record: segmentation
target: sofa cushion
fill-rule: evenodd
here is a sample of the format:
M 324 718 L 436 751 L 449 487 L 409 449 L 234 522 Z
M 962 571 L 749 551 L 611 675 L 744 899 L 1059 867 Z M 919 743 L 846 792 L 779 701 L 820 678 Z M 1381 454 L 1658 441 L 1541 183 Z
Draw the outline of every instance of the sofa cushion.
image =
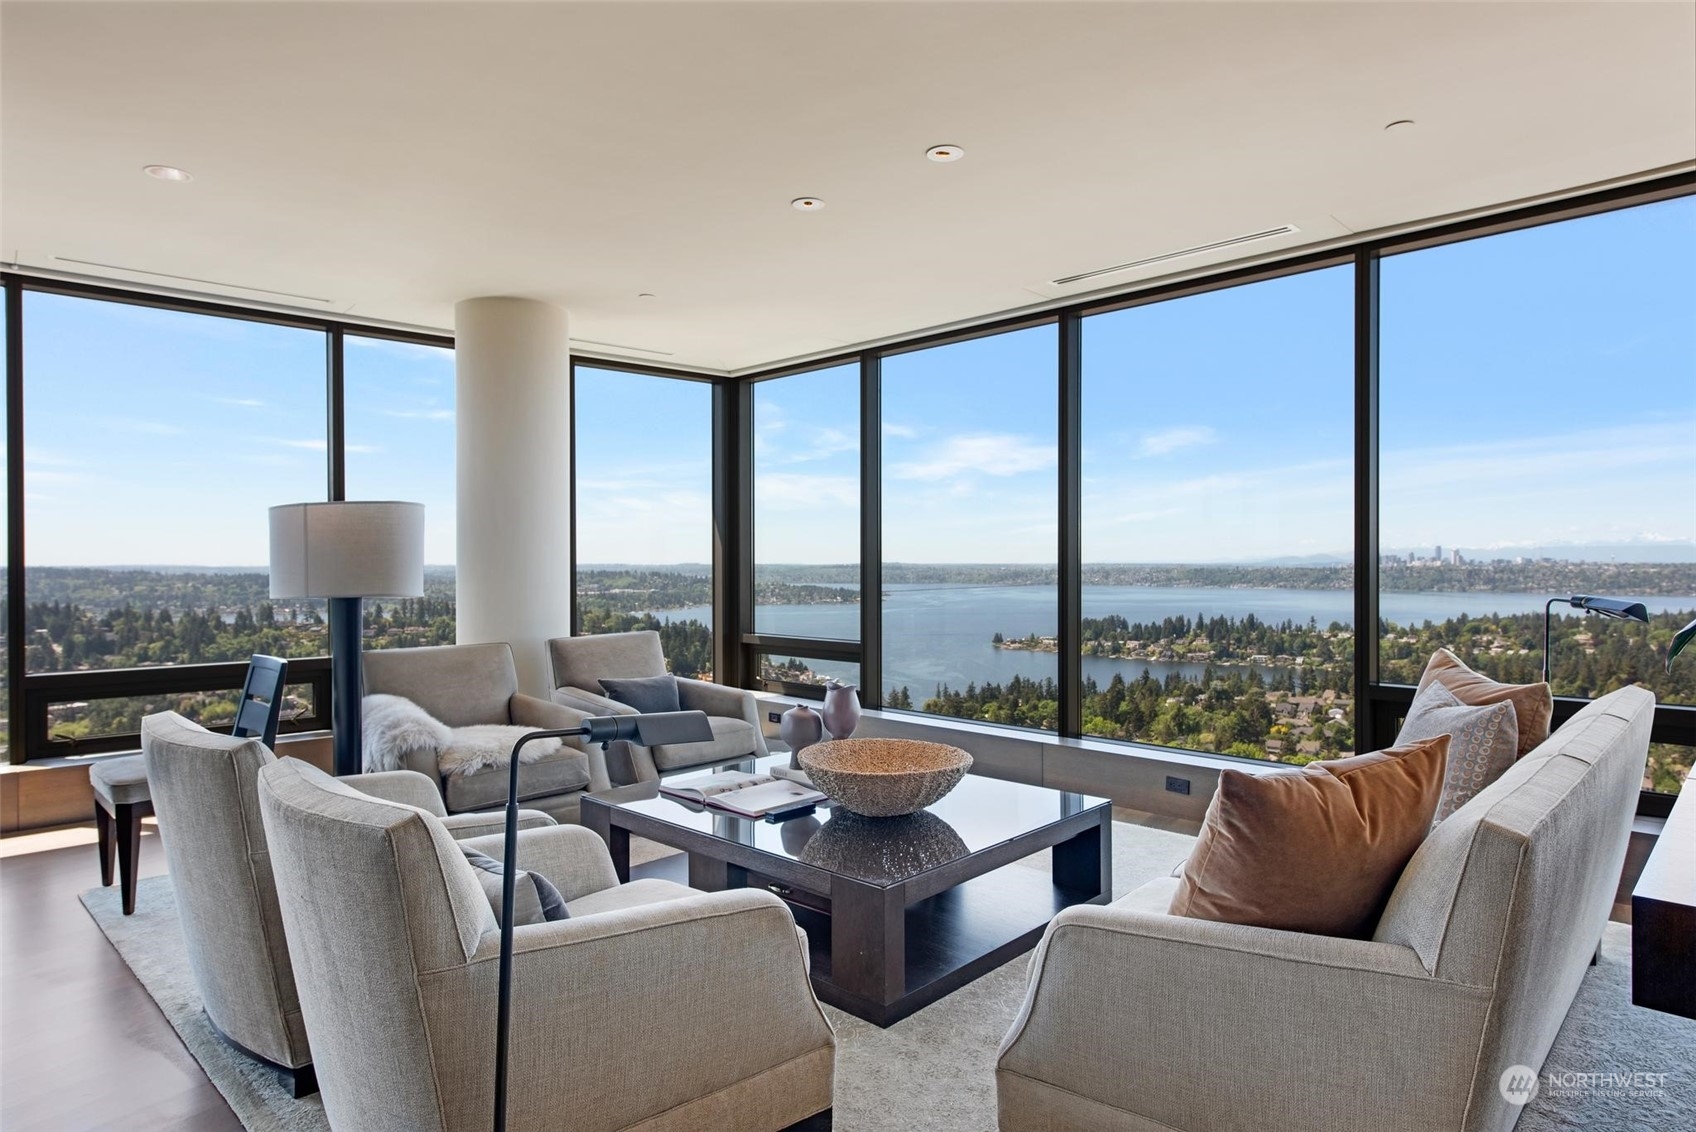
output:
M 1518 735 L 1517 756 L 1523 756 L 1548 737 L 1552 715 L 1552 695 L 1548 683 L 1517 685 L 1497 682 L 1471 669 L 1447 648 L 1437 650 L 1429 660 L 1417 687 L 1422 691 L 1434 681 L 1442 682 L 1463 704 L 1478 706 L 1507 702 L 1514 706 Z
M 1169 908 L 1171 914 L 1224 922 L 1354 938 L 1368 938 L 1402 871 L 1429 829 L 1442 787 L 1448 739 L 1445 734 L 1407 746 L 1306 766 L 1297 771 L 1259 775 L 1224 769 L 1194 849 L 1186 863 Z
M 564 747 L 535 762 L 522 762 L 519 771 L 519 801 L 527 801 L 584 789 L 589 781 L 588 759 L 584 752 L 570 747 Z M 454 813 L 502 806 L 506 803 L 509 780 L 508 766 L 490 766 L 475 773 L 445 775 L 442 780 L 447 809 Z
M 1463 704 L 1443 683 L 1435 680 L 1417 694 L 1394 745 L 1399 747 L 1446 733 L 1450 738 L 1443 789 L 1434 818 L 1434 824 L 1448 817 L 1509 768 L 1516 761 L 1518 736 L 1515 710 L 1507 701 L 1477 707 Z
M 567 904 L 572 916 L 578 917 L 625 909 L 701 895 L 701 891 L 658 878 L 643 878 L 590 893 Z
M 619 679 L 603 678 L 600 682 L 607 696 L 642 713 L 658 713 L 682 711 L 676 678 L 670 675 L 659 676 Z
M 657 745 L 650 749 L 656 767 L 662 770 L 693 766 L 716 761 L 729 762 L 748 757 L 756 752 L 755 729 L 747 720 L 710 716 L 706 719 L 713 734 L 712 740 L 698 743 Z
M 531 871 L 520 869 L 515 873 L 513 925 L 533 924 L 568 919 L 570 913 L 560 892 L 546 877 Z M 500 922 L 504 896 L 505 866 L 502 862 L 460 842 L 459 848 L 473 868 L 497 921 Z
M 374 650 L 363 653 L 362 666 L 365 694 L 387 693 L 407 698 L 449 727 L 510 722 L 510 699 L 519 689 L 512 651 L 508 643 L 492 643 Z
M 548 640 L 554 687 L 578 687 L 591 692 L 600 692 L 602 678 L 622 679 L 663 675 L 667 670 L 659 634 L 651 629 L 628 632 L 586 635 Z

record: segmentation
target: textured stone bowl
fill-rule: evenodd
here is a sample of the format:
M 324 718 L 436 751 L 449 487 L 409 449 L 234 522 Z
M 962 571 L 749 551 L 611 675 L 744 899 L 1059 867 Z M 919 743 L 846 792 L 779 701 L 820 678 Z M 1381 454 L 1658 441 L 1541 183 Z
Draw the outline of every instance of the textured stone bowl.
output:
M 870 817 L 893 817 L 915 813 L 938 801 L 957 785 L 972 765 L 972 756 L 961 749 L 944 744 L 900 739 L 843 739 L 814 744 L 801 752 L 800 761 L 815 786 L 852 813 Z

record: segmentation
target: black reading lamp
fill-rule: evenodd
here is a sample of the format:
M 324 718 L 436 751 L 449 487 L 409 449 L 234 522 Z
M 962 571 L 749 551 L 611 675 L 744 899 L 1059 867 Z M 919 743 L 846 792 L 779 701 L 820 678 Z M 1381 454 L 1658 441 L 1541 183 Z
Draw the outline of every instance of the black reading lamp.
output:
M 508 799 L 505 814 L 503 885 L 498 991 L 494 1132 L 504 1132 L 506 1125 L 507 1074 L 513 944 L 513 918 L 517 862 L 519 751 L 529 742 L 545 738 L 584 737 L 605 747 L 616 741 L 630 741 L 646 747 L 710 741 L 713 736 L 704 711 L 682 711 L 674 712 L 591 717 L 572 728 L 531 731 L 520 737 L 511 750 Z
M 1633 620 L 1647 624 L 1649 617 L 1644 603 L 1611 598 L 1576 595 L 1564 598 L 1552 598 L 1546 603 L 1545 616 L 1544 652 L 1542 674 L 1544 683 L 1549 683 L 1551 672 L 1550 659 L 1552 608 L 1555 603 L 1564 602 L 1573 607 L 1608 618 Z

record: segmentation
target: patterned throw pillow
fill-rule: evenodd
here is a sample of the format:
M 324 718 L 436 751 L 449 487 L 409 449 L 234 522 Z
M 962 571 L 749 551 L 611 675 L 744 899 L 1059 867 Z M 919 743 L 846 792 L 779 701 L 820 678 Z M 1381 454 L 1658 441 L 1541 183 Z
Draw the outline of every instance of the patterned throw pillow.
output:
M 1443 734 L 1450 735 L 1446 773 L 1432 826 L 1447 818 L 1508 769 L 1516 759 L 1519 739 L 1515 707 L 1506 700 L 1476 707 L 1465 704 L 1441 682 L 1435 680 L 1417 694 L 1394 744 L 1398 747 Z
M 1545 740 L 1549 736 L 1552 713 L 1552 694 L 1548 683 L 1517 685 L 1497 682 L 1471 669 L 1447 648 L 1440 648 L 1430 658 L 1417 687 L 1421 692 L 1433 682 L 1440 682 L 1464 704 L 1478 706 L 1507 702 L 1513 706 L 1518 730 L 1518 757 L 1522 757 Z
M 569 914 L 561 894 L 553 884 L 540 874 L 518 869 L 515 880 L 514 925 L 532 924 L 567 919 Z M 503 899 L 504 867 L 502 862 L 462 843 L 458 846 L 473 867 L 498 923 L 501 916 Z

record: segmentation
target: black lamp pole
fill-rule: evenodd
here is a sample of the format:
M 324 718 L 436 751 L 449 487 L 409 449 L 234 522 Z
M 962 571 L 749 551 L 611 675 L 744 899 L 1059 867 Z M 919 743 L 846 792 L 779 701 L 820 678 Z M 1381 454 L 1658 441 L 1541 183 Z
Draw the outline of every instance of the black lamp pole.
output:
M 1573 607 L 1608 618 L 1633 620 L 1646 623 L 1649 619 L 1646 607 L 1643 602 L 1633 602 L 1628 600 L 1581 595 L 1551 598 L 1545 605 L 1545 625 L 1542 676 L 1545 683 L 1550 682 L 1551 670 L 1551 639 L 1552 607 L 1558 603 L 1565 603 Z
M 362 702 L 363 692 L 362 669 L 362 599 L 357 597 L 334 597 L 327 600 L 331 664 L 331 696 L 333 759 L 334 774 L 339 777 L 359 774 L 362 770 Z
M 517 864 L 519 751 L 529 742 L 545 738 L 584 737 L 605 747 L 615 741 L 631 741 L 644 746 L 711 741 L 712 733 L 705 713 L 698 711 L 587 717 L 579 727 L 531 731 L 518 738 L 510 754 L 508 799 L 505 814 L 501 931 L 498 989 L 494 1132 L 504 1132 L 506 1125 L 507 1077 L 513 949 L 513 918 Z

